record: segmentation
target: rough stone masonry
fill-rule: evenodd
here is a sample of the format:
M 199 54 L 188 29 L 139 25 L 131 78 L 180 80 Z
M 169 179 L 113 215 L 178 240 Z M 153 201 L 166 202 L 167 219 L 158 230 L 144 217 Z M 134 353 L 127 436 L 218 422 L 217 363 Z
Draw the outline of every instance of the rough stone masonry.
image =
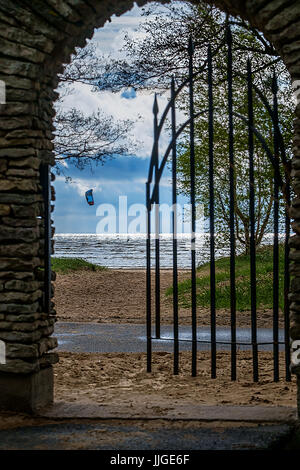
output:
M 62 71 L 62 64 L 68 62 L 76 46 L 84 47 L 87 38 L 91 38 L 95 27 L 100 27 L 114 14 L 121 15 L 133 6 L 132 0 L 0 0 L 0 34 L 1 38 L 0 79 L 5 82 L 7 103 L 0 106 L 0 339 L 6 343 L 7 364 L 0 364 L 0 406 L 8 408 L 33 410 L 39 406 L 50 404 L 53 398 L 53 381 L 52 364 L 58 360 L 57 354 L 51 351 L 58 344 L 52 336 L 55 320 L 55 307 L 53 303 L 50 314 L 43 313 L 43 201 L 39 173 L 41 163 L 46 162 L 53 165 L 53 103 L 57 97 L 55 90 L 58 83 L 57 74 Z M 286 64 L 294 82 L 300 79 L 300 0 L 216 0 L 210 2 L 224 10 L 249 20 L 253 26 L 258 27 L 275 46 Z M 291 174 L 296 197 L 290 210 L 294 235 L 290 238 L 292 280 L 290 296 L 291 306 L 291 338 L 300 340 L 300 103 L 298 103 L 295 120 L 294 155 Z M 51 201 L 55 200 L 54 188 Z M 144 4 L 145 0 L 136 3 Z

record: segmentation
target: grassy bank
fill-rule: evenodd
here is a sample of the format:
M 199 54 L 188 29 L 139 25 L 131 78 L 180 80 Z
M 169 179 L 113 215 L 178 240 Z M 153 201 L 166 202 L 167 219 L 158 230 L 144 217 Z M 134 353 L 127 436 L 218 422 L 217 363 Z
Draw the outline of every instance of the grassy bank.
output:
M 256 255 L 257 289 L 257 307 L 262 308 L 272 308 L 273 296 L 273 246 L 259 248 Z M 240 255 L 236 257 L 236 286 L 237 310 L 249 310 L 251 306 L 250 277 L 250 259 L 249 255 Z M 216 261 L 216 308 L 230 308 L 230 258 L 223 258 Z M 197 304 L 201 307 L 210 307 L 210 268 L 208 262 L 197 269 Z M 179 283 L 179 304 L 183 307 L 190 307 L 191 303 L 191 279 Z M 284 247 L 280 245 L 279 254 L 279 302 L 280 308 L 283 308 L 284 260 Z M 167 296 L 171 296 L 173 291 L 172 287 L 166 291 Z
M 105 270 L 105 267 L 95 265 L 84 260 L 76 258 L 55 258 L 53 257 L 51 261 L 52 266 L 52 270 L 58 273 L 64 274 L 76 271 L 80 271 L 84 270 L 91 271 L 96 271 Z

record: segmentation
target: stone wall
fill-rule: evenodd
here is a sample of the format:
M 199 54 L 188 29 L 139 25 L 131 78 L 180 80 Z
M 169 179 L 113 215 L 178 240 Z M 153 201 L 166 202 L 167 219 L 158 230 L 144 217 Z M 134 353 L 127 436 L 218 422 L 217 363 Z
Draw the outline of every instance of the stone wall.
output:
M 54 304 L 50 314 L 43 312 L 43 280 L 44 252 L 43 201 L 39 170 L 41 163 L 53 164 L 53 103 L 58 95 L 54 90 L 58 83 L 57 74 L 62 68 L 62 62 L 68 61 L 75 46 L 84 46 L 87 38 L 92 36 L 95 27 L 103 25 L 114 13 L 121 14 L 133 6 L 133 2 L 120 1 L 100 2 L 74 0 L 66 1 L 20 1 L 0 0 L 0 35 L 2 44 L 1 53 L 0 79 L 6 84 L 6 104 L 0 105 L 0 339 L 6 343 L 6 364 L 0 364 L 0 394 L 6 388 L 2 379 L 12 374 L 21 375 L 34 374 L 56 362 L 58 358 L 56 353 L 51 352 L 57 345 L 56 339 L 51 336 L 54 330 L 55 318 Z M 52 186 L 50 199 L 55 200 L 55 192 Z
M 53 164 L 52 135 L 53 101 L 58 97 L 54 90 L 58 84 L 57 73 L 62 71 L 62 63 L 68 62 L 75 46 L 84 46 L 87 38 L 91 38 L 95 27 L 100 27 L 114 14 L 121 15 L 133 6 L 132 0 L 0 0 L 0 34 L 1 40 L 0 79 L 6 83 L 7 104 L 0 106 L 0 337 L 6 343 L 8 360 L 6 365 L 0 364 L 0 376 L 7 373 L 22 374 L 33 373 L 57 361 L 57 355 L 48 351 L 56 347 L 56 340 L 52 336 L 55 319 L 55 309 L 50 315 L 43 312 L 42 303 L 43 291 L 42 271 L 43 265 L 43 225 L 42 221 L 43 209 L 39 172 L 41 162 Z M 278 49 L 291 73 L 293 80 L 300 80 L 300 1 L 274 0 L 216 0 L 211 2 L 223 9 L 241 15 L 263 31 Z M 295 277 L 292 283 L 291 302 L 291 331 L 293 339 L 300 339 L 300 134 L 300 104 L 296 113 L 293 170 L 294 188 L 298 196 L 293 203 L 291 215 L 294 219 L 293 227 L 296 234 L 291 240 L 292 254 L 291 271 Z M 136 3 L 144 4 L 145 0 Z

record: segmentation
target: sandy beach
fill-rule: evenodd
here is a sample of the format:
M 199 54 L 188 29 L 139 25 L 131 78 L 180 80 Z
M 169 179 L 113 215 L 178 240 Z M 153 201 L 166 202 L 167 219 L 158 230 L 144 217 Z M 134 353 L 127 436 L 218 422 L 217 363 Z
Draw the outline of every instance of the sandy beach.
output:
M 102 354 L 60 353 L 60 364 L 55 365 L 55 400 L 66 402 L 97 403 L 102 405 L 141 406 L 159 408 L 188 404 L 227 405 L 231 404 L 240 405 L 266 405 L 296 406 L 296 380 L 294 376 L 291 382 L 284 382 L 284 356 L 280 353 L 280 382 L 273 383 L 273 362 L 271 353 L 260 353 L 259 383 L 253 383 L 252 372 L 252 357 L 250 352 L 238 352 L 237 382 L 231 381 L 230 376 L 230 354 L 226 352 L 217 352 L 217 379 L 210 379 L 210 354 L 205 352 L 198 353 L 198 374 L 196 378 L 191 377 L 191 354 L 183 351 L 180 355 L 180 375 L 174 376 L 172 372 L 173 357 L 171 353 L 159 352 L 153 354 L 153 373 L 146 373 L 146 355 L 135 353 L 128 354 L 116 353 Z
M 67 274 L 57 274 L 57 279 L 55 285 L 55 299 L 58 321 L 120 323 L 145 323 L 146 313 L 146 275 L 144 270 L 108 269 L 103 271 L 78 271 Z M 173 311 L 172 296 L 166 296 L 166 291 L 172 284 L 172 270 L 161 270 L 161 324 L 173 324 Z M 272 311 L 268 309 L 257 309 L 257 327 L 262 328 L 272 328 Z M 210 326 L 210 309 L 199 306 L 197 314 L 199 326 Z M 230 326 L 230 310 L 220 309 L 217 313 L 217 326 Z M 237 327 L 251 327 L 250 311 L 237 312 Z M 183 325 L 191 325 L 191 312 L 189 308 L 179 308 L 179 322 Z M 182 269 L 179 273 L 179 281 L 190 278 L 190 272 Z M 279 327 L 283 327 L 282 313 Z M 154 287 L 154 272 L 151 280 Z M 154 295 L 152 301 L 154 307 Z
M 273 360 L 271 352 L 261 352 L 259 356 L 260 362 L 260 380 L 258 384 L 253 383 L 252 372 L 252 352 L 239 352 L 238 353 L 238 381 L 233 383 L 230 379 L 230 354 L 226 352 L 217 352 L 218 376 L 214 381 L 210 377 L 210 353 L 198 352 L 198 378 L 191 378 L 191 354 L 183 351 L 180 355 L 180 375 L 176 376 L 172 374 L 172 353 L 153 353 L 153 374 L 146 374 L 146 355 L 137 353 L 108 353 L 104 354 L 86 353 L 60 353 L 60 363 L 55 366 L 55 400 L 59 401 L 110 404 L 133 404 L 151 406 L 167 406 L 181 403 L 236 404 L 296 405 L 296 382 L 294 376 L 291 383 L 284 382 L 284 354 L 280 354 L 281 368 L 281 377 L 278 383 L 273 383 Z M 145 270 L 119 270 L 109 269 L 102 271 L 78 271 L 68 274 L 58 274 L 55 289 L 55 299 L 58 321 L 120 323 L 145 323 Z M 161 270 L 161 324 L 171 324 L 173 320 L 172 298 L 166 297 L 165 292 L 172 283 L 172 270 Z M 258 327 L 272 327 L 272 311 L 258 311 Z M 210 310 L 198 307 L 198 325 L 206 326 L 210 324 Z M 230 312 L 223 310 L 217 313 L 217 325 L 222 326 L 230 326 Z M 250 326 L 250 312 L 237 312 L 237 326 Z M 181 308 L 179 313 L 181 325 L 190 325 L 190 309 Z M 179 279 L 184 280 L 190 276 L 190 272 L 182 270 L 179 274 Z
M 95 404 L 132 407 L 146 408 L 158 415 L 171 407 L 175 412 L 183 405 L 239 405 L 296 406 L 296 379 L 293 375 L 291 382 L 286 382 L 284 375 L 284 354 L 280 352 L 280 379 L 278 383 L 273 382 L 273 358 L 271 352 L 259 352 L 259 382 L 254 384 L 252 374 L 252 352 L 238 351 L 237 360 L 237 381 L 230 381 L 230 353 L 219 351 L 217 355 L 217 378 L 212 380 L 210 374 L 211 360 L 209 352 L 198 352 L 198 373 L 196 378 L 191 377 L 191 352 L 180 352 L 180 374 L 173 376 L 173 354 L 165 352 L 153 352 L 153 369 L 151 374 L 146 372 L 146 353 L 103 353 L 59 352 L 60 362 L 54 366 L 55 390 L 55 403 Z M 75 322 L 132 323 L 145 323 L 145 270 L 117 270 L 109 269 L 102 271 L 88 271 L 82 270 L 67 274 L 58 274 L 55 284 L 55 299 L 58 321 Z M 165 292 L 172 283 L 172 270 L 161 270 L 161 283 L 162 324 L 171 324 L 173 319 L 172 298 L 166 297 Z M 39 420 L 23 415 L 13 415 L 1 414 L 0 429 L 38 424 Z M 272 327 L 272 312 L 266 311 L 258 311 L 258 327 Z M 210 310 L 198 307 L 198 325 L 208 326 L 210 322 Z M 229 326 L 230 312 L 222 310 L 217 313 L 217 325 L 222 326 Z M 250 326 L 250 312 L 237 312 L 237 326 Z M 180 308 L 180 324 L 190 325 L 190 309 Z M 189 271 L 182 270 L 179 274 L 179 280 L 187 279 L 190 275 Z

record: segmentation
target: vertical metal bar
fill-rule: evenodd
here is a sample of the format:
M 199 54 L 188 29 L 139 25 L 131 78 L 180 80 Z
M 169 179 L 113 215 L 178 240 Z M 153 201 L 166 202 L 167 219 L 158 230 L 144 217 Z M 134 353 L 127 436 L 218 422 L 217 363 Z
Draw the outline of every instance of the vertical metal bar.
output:
M 43 216 L 44 224 L 44 309 L 45 313 L 50 314 L 51 312 L 51 203 L 50 180 L 51 182 L 50 173 L 50 166 L 47 164 L 41 164 L 40 173 L 40 180 L 42 188 L 43 197 L 44 203 L 44 212 Z
M 276 383 L 279 379 L 279 343 L 278 345 L 279 337 L 279 271 L 279 256 L 278 233 L 279 203 L 279 190 L 278 183 L 276 179 L 274 179 L 274 198 L 273 215 L 274 213 L 273 230 L 274 233 L 273 238 L 273 351 L 274 373 L 274 380 Z
M 192 375 L 194 378 L 197 374 L 197 315 L 196 292 L 196 269 L 195 234 L 196 222 L 195 199 L 195 144 L 194 140 L 195 136 L 194 119 L 194 88 L 193 65 L 194 44 L 192 38 L 190 37 L 188 49 L 189 57 L 189 94 L 190 116 L 190 180 L 191 178 L 190 191 L 191 217 L 191 289 L 192 311 Z
M 290 364 L 290 318 L 289 301 L 288 297 L 290 286 L 289 261 L 289 245 L 288 243 L 290 235 L 290 219 L 289 215 L 290 199 L 290 185 L 288 179 L 286 180 L 285 195 L 285 231 L 284 254 L 284 331 L 285 355 L 285 376 L 287 381 L 291 381 Z M 277 95 L 278 91 L 278 85 L 276 76 L 274 72 L 272 87 L 273 95 L 274 128 L 274 154 L 277 165 L 275 169 L 275 179 L 280 177 L 279 156 L 279 141 L 280 129 L 279 124 L 278 101 Z M 277 181 L 277 201 L 278 199 L 277 231 L 278 233 L 279 219 L 279 184 Z M 279 260 L 278 262 L 278 271 L 279 269 Z M 277 303 L 278 301 L 278 293 L 277 295 Z
M 228 57 L 227 64 L 228 98 L 229 130 L 229 169 L 230 191 L 230 287 L 231 309 L 231 379 L 236 381 L 236 293 L 235 270 L 235 226 L 234 228 L 235 220 L 235 182 L 234 159 L 234 134 L 233 111 L 233 78 L 232 55 L 232 35 L 229 27 L 227 30 Z
M 159 339 L 161 335 L 160 328 L 160 228 L 159 205 L 159 182 L 158 175 L 159 165 L 158 128 L 158 110 L 159 112 L 156 93 L 153 107 L 154 121 L 154 143 L 155 153 L 154 157 L 155 173 L 156 199 L 155 197 L 155 330 L 156 338 Z
M 172 215 L 173 248 L 173 317 L 174 339 L 174 360 L 173 369 L 174 375 L 178 375 L 179 371 L 179 333 L 178 310 L 178 277 L 177 254 L 177 156 L 176 133 L 176 119 L 175 96 L 175 83 L 174 78 L 172 78 L 171 87 L 171 104 L 172 102 L 171 110 L 172 132 L 172 140 L 173 144 L 172 149 L 172 204 L 173 208 Z
M 211 45 L 208 46 L 208 87 L 209 109 L 209 188 L 210 236 L 210 298 L 211 320 L 211 378 L 216 378 L 216 300 L 215 289 L 216 285 L 215 276 L 215 211 L 214 188 L 214 150 L 213 146 L 214 138 L 214 113 L 213 90 L 213 75 L 212 58 Z
M 290 362 L 291 361 L 290 354 L 290 314 L 289 301 L 288 297 L 290 288 L 289 258 L 290 250 L 289 246 L 290 230 L 290 219 L 289 215 L 290 199 L 290 185 L 288 180 L 286 183 L 286 196 L 285 219 L 285 243 L 284 266 L 284 324 L 285 352 L 285 369 L 286 381 L 291 381 Z
M 253 130 L 254 124 L 253 101 L 252 74 L 251 61 L 248 59 L 247 66 L 248 100 L 248 118 L 249 122 L 248 131 L 249 168 L 249 196 L 250 202 L 249 207 L 250 229 L 250 273 L 251 295 L 251 330 L 252 344 L 253 366 L 253 378 L 254 382 L 257 382 L 259 377 L 258 368 L 258 358 L 257 335 L 257 323 L 256 300 L 256 251 L 255 228 L 255 191 L 254 186 L 255 182 L 254 177 L 254 137 Z
M 273 231 L 274 232 L 273 239 L 273 344 L 274 380 L 276 383 L 279 379 L 279 318 L 279 245 L 278 241 L 279 223 L 279 184 L 276 177 L 279 170 L 279 149 L 278 132 L 277 128 L 278 124 L 278 110 L 277 95 L 278 89 L 276 77 L 274 73 L 272 84 L 273 100 L 273 108 L 275 120 L 273 142 L 274 140 L 274 158 L 278 168 L 274 172 L 274 184 Z
M 152 329 L 151 320 L 151 216 L 150 193 L 150 185 L 148 181 L 146 184 L 146 200 L 147 218 L 146 222 L 147 226 L 146 251 L 146 307 L 147 336 L 147 372 L 151 373 L 152 365 L 152 340 L 151 327 Z

